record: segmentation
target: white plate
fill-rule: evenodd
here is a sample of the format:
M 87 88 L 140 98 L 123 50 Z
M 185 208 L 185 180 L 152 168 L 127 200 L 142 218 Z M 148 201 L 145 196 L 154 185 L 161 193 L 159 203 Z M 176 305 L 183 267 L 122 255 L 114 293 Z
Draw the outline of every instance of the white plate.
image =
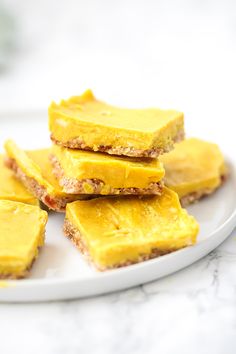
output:
M 46 244 L 42 250 L 38 259 L 35 263 L 29 279 L 17 281 L 0 282 L 0 302 L 15 302 L 57 300 L 96 295 L 123 289 L 154 280 L 177 271 L 193 263 L 210 252 L 226 239 L 236 225 L 236 181 L 235 162 L 229 158 L 231 165 L 231 177 L 224 186 L 213 195 L 188 208 L 189 212 L 194 215 L 200 224 L 200 232 L 197 245 L 149 261 L 123 268 L 102 273 L 95 271 L 92 267 L 88 266 L 74 246 L 62 234 L 63 215 L 51 213 L 47 227 Z M 37 148 L 49 145 L 47 129 L 47 115 L 12 114 L 11 116 L 0 116 L 0 138 L 1 144 L 8 136 L 14 139 L 24 148 Z

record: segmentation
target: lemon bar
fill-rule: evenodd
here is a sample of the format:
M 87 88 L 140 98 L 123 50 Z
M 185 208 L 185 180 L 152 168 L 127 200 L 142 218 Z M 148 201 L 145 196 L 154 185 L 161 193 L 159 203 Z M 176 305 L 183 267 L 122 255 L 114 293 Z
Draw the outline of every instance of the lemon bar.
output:
M 97 153 L 73 149 L 68 149 L 55 144 L 51 149 L 50 159 L 54 167 L 54 173 L 59 180 L 59 182 L 65 192 L 75 194 L 100 194 L 104 195 L 121 194 L 161 194 L 163 186 L 164 169 L 162 164 L 156 159 L 143 160 L 128 157 L 124 158 L 116 156 L 111 156 L 107 154 Z
M 38 206 L 29 205 L 19 202 L 4 200 L 0 200 L 0 278 L 4 279 L 8 278 L 13 279 L 26 277 L 34 261 L 38 255 L 38 250 L 44 243 L 45 226 L 47 222 L 47 213 L 39 208 Z
M 155 158 L 162 153 L 172 149 L 174 142 L 182 140 L 184 133 L 184 120 L 183 113 L 172 110 L 148 109 L 125 109 L 112 106 L 98 100 L 94 96 L 90 89 L 80 96 L 71 97 L 70 99 L 61 101 L 60 104 L 52 103 L 49 108 L 49 125 L 52 140 L 56 143 L 66 147 L 87 150 L 99 151 L 115 155 L 124 155 L 134 157 L 150 157 Z
M 164 187 L 163 195 L 157 196 L 134 197 L 136 196 L 116 197 L 104 197 L 86 201 L 78 201 L 67 205 L 66 212 L 66 217 L 64 227 L 64 233 L 79 249 L 99 270 L 103 270 L 125 266 L 169 253 L 187 246 L 195 244 L 199 228 L 198 224 L 192 216 L 188 215 L 187 211 L 181 208 L 177 194 L 173 191 Z
M 17 180 L 12 172 L 5 166 L 4 161 L 4 156 L 0 154 L 0 200 L 7 200 L 16 201 L 28 204 L 35 205 L 39 205 L 39 203 L 38 199 L 33 196 L 24 186 L 24 185 Z
M 48 208 L 59 212 L 63 212 L 67 203 L 84 197 L 83 196 L 73 195 L 64 193 L 57 180 L 52 173 L 52 168 L 49 159 L 49 149 L 45 149 L 29 151 L 26 152 L 22 150 L 12 141 L 8 140 L 5 144 L 5 149 L 8 157 L 6 160 L 6 165 L 14 172 L 16 177 L 23 183 L 25 187 L 47 206 Z
M 195 138 L 189 138 L 177 145 L 173 151 L 160 157 L 160 159 L 163 163 L 166 171 L 165 180 L 165 184 L 176 192 L 181 200 L 181 204 L 185 206 L 199 199 L 204 196 L 212 193 L 220 186 L 227 176 L 227 169 L 223 155 L 217 145 Z

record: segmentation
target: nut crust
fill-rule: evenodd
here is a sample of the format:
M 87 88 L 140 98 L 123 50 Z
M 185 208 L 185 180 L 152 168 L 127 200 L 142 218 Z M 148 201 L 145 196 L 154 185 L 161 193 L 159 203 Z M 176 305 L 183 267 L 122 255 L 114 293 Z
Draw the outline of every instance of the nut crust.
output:
M 117 147 L 102 145 L 98 146 L 95 150 L 92 146 L 88 146 L 81 140 L 80 136 L 65 142 L 58 141 L 51 133 L 51 139 L 55 144 L 69 148 L 74 149 L 86 150 L 91 151 L 97 151 L 114 155 L 122 155 L 132 157 L 156 158 L 160 155 L 168 152 L 172 150 L 174 146 L 174 144 L 183 140 L 185 135 L 184 131 L 183 129 L 178 131 L 177 135 L 171 139 L 170 143 L 163 147 L 152 147 L 154 148 L 144 150 L 140 149 L 136 149 L 132 147 L 127 147 L 121 146 Z

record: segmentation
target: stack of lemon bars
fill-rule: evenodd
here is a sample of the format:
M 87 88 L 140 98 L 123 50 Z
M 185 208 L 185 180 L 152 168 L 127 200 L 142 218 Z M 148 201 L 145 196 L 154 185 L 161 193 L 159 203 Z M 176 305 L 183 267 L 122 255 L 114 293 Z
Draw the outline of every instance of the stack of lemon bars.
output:
M 5 143 L 6 156 L 1 156 L 0 215 L 0 278 L 20 278 L 26 276 L 44 241 L 45 226 L 47 221 L 47 212 L 40 209 L 39 200 L 49 209 L 58 212 L 65 212 L 64 233 L 75 245 L 84 256 L 100 270 L 105 270 L 129 265 L 169 253 L 195 244 L 199 228 L 198 222 L 182 207 L 212 192 L 221 185 L 227 174 L 223 156 L 217 145 L 195 139 L 184 139 L 184 118 L 182 113 L 171 110 L 149 109 L 121 109 L 98 101 L 89 89 L 81 96 L 73 97 L 68 100 L 62 100 L 60 104 L 52 103 L 49 109 L 49 126 L 53 145 L 49 148 L 31 151 L 23 151 L 11 139 Z

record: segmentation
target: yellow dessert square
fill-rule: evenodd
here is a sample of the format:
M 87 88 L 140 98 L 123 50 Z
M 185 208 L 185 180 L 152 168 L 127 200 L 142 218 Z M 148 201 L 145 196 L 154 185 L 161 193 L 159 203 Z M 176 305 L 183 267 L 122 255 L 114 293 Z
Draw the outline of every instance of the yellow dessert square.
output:
M 163 110 L 154 108 L 144 109 L 127 109 L 115 107 L 100 101 L 95 98 L 92 92 L 89 90 L 82 95 L 73 97 L 67 100 L 62 100 L 60 104 L 52 103 L 49 108 L 49 126 L 51 133 L 52 140 L 57 143 L 66 147 L 104 152 L 115 155 L 122 155 L 138 157 L 156 157 L 160 154 L 173 148 L 173 143 L 183 139 L 184 131 L 184 122 L 183 113 L 172 110 Z
M 50 159 L 54 167 L 54 173 L 59 180 L 60 184 L 65 192 L 76 194 L 82 193 L 87 194 L 101 194 L 105 195 L 112 194 L 161 194 L 163 185 L 161 181 L 164 176 L 164 169 L 162 164 L 156 159 L 147 159 L 143 160 L 135 158 L 124 158 L 116 156 L 111 156 L 107 154 L 97 153 L 73 149 L 69 149 L 55 145 L 51 149 Z
M 0 200 L 0 278 L 12 278 L 12 279 L 25 277 L 31 267 L 33 262 L 38 257 L 38 250 L 44 243 L 45 228 L 47 221 L 47 213 L 43 211 L 37 206 L 33 206 L 18 202 L 5 200 Z
M 195 244 L 199 228 L 197 223 L 193 217 L 188 215 L 187 211 L 181 208 L 177 194 L 169 189 L 165 187 L 162 196 L 144 197 L 136 197 L 132 196 L 124 197 L 106 197 L 85 201 L 78 201 L 67 205 L 66 212 L 66 218 L 64 228 L 65 235 L 71 239 L 80 250 L 98 269 L 102 270 L 124 266 L 135 263 L 155 257 Z
M 217 145 L 195 138 L 189 138 L 176 145 L 175 149 L 169 153 L 160 157 L 160 160 L 163 162 L 166 173 L 165 178 L 165 184 L 170 188 L 177 192 L 183 205 L 186 205 L 197 200 L 203 196 L 211 193 L 217 189 L 221 185 L 227 174 L 227 170 L 223 155 Z
M 0 154 L 0 200 L 9 200 L 21 202 L 28 204 L 36 205 L 40 205 L 38 199 L 33 196 L 24 186 L 21 182 L 18 181 L 14 175 L 4 164 L 4 156 Z
M 82 198 L 82 196 L 66 194 L 62 189 L 52 172 L 52 168 L 49 159 L 49 153 L 50 149 L 44 149 L 29 151 L 26 152 L 20 149 L 14 142 L 9 140 L 4 144 L 8 159 L 6 161 L 7 166 L 14 172 L 16 177 L 24 184 L 26 188 L 45 204 L 48 208 L 59 212 L 64 211 L 67 203 Z

